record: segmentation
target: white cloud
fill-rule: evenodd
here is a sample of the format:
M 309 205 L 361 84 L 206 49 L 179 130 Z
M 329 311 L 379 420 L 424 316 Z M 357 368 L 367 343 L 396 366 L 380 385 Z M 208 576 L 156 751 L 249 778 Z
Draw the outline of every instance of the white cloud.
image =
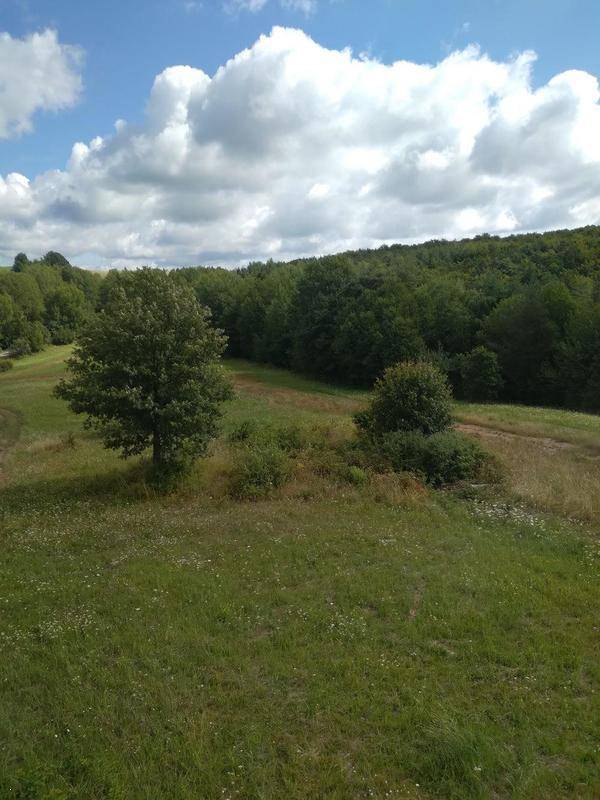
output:
M 34 254 L 53 248 L 82 263 L 211 263 L 236 264 L 253 258 L 284 258 L 403 241 L 600 223 L 600 110 L 597 78 L 580 71 L 564 72 L 535 90 L 530 82 L 534 56 L 529 52 L 504 62 L 495 62 L 473 46 L 451 54 L 434 66 L 401 61 L 388 65 L 321 47 L 300 30 L 277 28 L 223 65 L 212 77 L 189 66 L 173 66 L 156 77 L 142 127 L 118 121 L 113 135 L 74 145 L 67 167 L 27 179 L 12 172 L 0 182 L 0 250 L 5 260 L 21 250 Z
M 81 89 L 81 81 L 79 70 L 82 55 L 79 48 L 59 43 L 56 31 L 48 30 L 41 33 L 31 34 L 23 39 L 13 38 L 7 33 L 0 33 L 0 139 L 32 130 L 32 116 L 39 110 L 55 111 L 72 106 L 78 99 Z

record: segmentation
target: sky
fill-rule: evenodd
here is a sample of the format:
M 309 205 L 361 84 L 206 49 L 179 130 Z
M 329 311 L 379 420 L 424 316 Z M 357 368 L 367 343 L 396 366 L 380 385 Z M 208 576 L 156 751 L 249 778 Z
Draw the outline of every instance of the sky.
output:
M 258 259 L 282 259 L 392 243 L 569 227 L 600 223 L 600 4 L 595 0 L 210 0 L 105 0 L 101 3 L 75 3 L 70 0 L 0 0 L 0 263 L 10 263 L 18 250 L 34 257 L 52 248 L 82 266 L 220 264 L 232 266 Z

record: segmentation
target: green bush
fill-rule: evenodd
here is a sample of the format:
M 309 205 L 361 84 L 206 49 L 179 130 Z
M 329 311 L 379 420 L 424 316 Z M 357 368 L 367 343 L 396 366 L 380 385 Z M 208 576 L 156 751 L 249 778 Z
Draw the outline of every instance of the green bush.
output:
M 29 342 L 26 338 L 22 337 L 14 342 L 10 349 L 10 355 L 15 358 L 20 358 L 25 356 L 31 354 L 32 350 Z
M 291 454 L 296 453 L 304 449 L 308 446 L 308 439 L 306 431 L 296 424 L 285 425 L 275 428 L 274 433 L 274 439 L 277 446 L 282 450 Z
M 355 421 L 360 430 L 370 435 L 377 435 L 395 431 L 408 431 L 417 430 L 425 434 L 433 434 L 447 429 L 451 421 L 451 392 L 446 379 L 440 370 L 432 364 L 423 362 L 403 362 L 387 369 L 375 385 L 373 398 L 369 407 L 355 416 Z
M 266 444 L 262 444 L 252 447 L 238 449 L 231 474 L 230 491 L 233 496 L 242 499 L 256 499 L 266 496 L 273 490 L 283 485 L 289 476 L 289 462 L 284 452 L 275 446 Z
M 77 329 L 70 326 L 61 325 L 55 328 L 51 331 L 50 340 L 52 344 L 59 345 L 70 344 L 74 339 L 77 334 Z
M 6 358 L 2 358 L 1 360 L 0 358 L 0 373 L 6 372 L 13 368 L 14 365 L 12 360 Z
M 382 452 L 386 456 L 394 470 L 398 472 L 407 471 L 422 477 L 430 484 L 439 485 L 477 477 L 490 457 L 484 449 L 473 439 L 454 431 L 443 431 L 427 436 L 419 431 L 396 431 L 382 436 L 379 445 Z

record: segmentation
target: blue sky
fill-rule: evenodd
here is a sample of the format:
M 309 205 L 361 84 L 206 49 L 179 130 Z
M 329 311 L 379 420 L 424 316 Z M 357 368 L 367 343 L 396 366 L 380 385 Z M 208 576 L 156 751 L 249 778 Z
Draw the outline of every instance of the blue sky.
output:
M 18 37 L 48 27 L 56 28 L 62 41 L 81 46 L 85 51 L 83 99 L 76 107 L 60 114 L 48 114 L 37 120 L 34 134 L 0 144 L 0 173 L 16 170 L 30 176 L 65 164 L 74 140 L 87 140 L 110 131 L 116 118 L 140 119 L 154 76 L 172 64 L 189 64 L 212 74 L 221 64 L 278 24 L 300 27 L 324 46 L 338 49 L 349 46 L 357 53 L 367 51 L 386 62 L 404 59 L 419 62 L 436 62 L 452 49 L 474 42 L 496 59 L 504 59 L 513 52 L 533 49 L 538 56 L 533 79 L 540 84 L 564 69 L 579 68 L 600 76 L 600 2 L 593 0 L 325 0 L 310 14 L 281 7 L 278 2 L 268 2 L 260 12 L 225 13 L 221 0 L 204 0 L 201 4 L 179 0 L 104 0 L 98 3 L 67 0 L 2 0 L 0 7 L 0 28 Z
M 0 259 L 7 260 L 19 249 L 35 254 L 54 248 L 87 265 L 218 263 L 234 265 L 256 258 L 286 258 L 391 242 L 567 227 L 600 223 L 600 2 L 593 0 L 203 0 L 105 0 L 100 3 L 59 0 L 0 0 Z

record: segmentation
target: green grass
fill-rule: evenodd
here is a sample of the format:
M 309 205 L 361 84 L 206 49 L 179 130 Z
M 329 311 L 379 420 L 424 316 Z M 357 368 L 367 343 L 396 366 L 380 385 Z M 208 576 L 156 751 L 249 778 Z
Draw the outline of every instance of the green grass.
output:
M 600 443 L 600 416 L 558 409 L 541 408 L 515 405 L 458 403 L 454 414 L 459 421 L 531 436 L 543 436 L 577 444 L 589 444 L 596 448 Z
M 266 365 L 258 364 L 243 359 L 228 359 L 225 363 L 227 369 L 235 375 L 241 377 L 249 377 L 252 381 L 262 383 L 270 387 L 291 389 L 306 393 L 330 395 L 336 397 L 361 399 L 368 394 L 364 391 L 325 383 L 321 381 L 300 376 L 286 370 Z
M 0 468 L 0 527 L 3 545 L 0 575 L 0 796 L 31 800 L 229 798 L 276 800 L 372 798 L 595 798 L 599 796 L 597 619 L 598 541 L 582 526 L 491 497 L 470 501 L 442 492 L 395 504 L 362 488 L 332 483 L 310 497 L 283 491 L 262 502 L 236 502 L 215 490 L 223 451 L 220 444 L 179 493 L 161 498 L 144 489 L 139 469 L 106 452 L 50 394 L 67 349 L 57 347 L 22 361 L 0 379 L 0 408 L 17 412 L 22 423 L 3 438 L 12 448 Z M 240 394 L 227 408 L 226 429 L 249 417 L 263 423 L 325 424 L 346 431 L 357 394 L 300 379 L 285 372 L 228 362 Z M 75 448 L 64 435 L 75 432 Z

